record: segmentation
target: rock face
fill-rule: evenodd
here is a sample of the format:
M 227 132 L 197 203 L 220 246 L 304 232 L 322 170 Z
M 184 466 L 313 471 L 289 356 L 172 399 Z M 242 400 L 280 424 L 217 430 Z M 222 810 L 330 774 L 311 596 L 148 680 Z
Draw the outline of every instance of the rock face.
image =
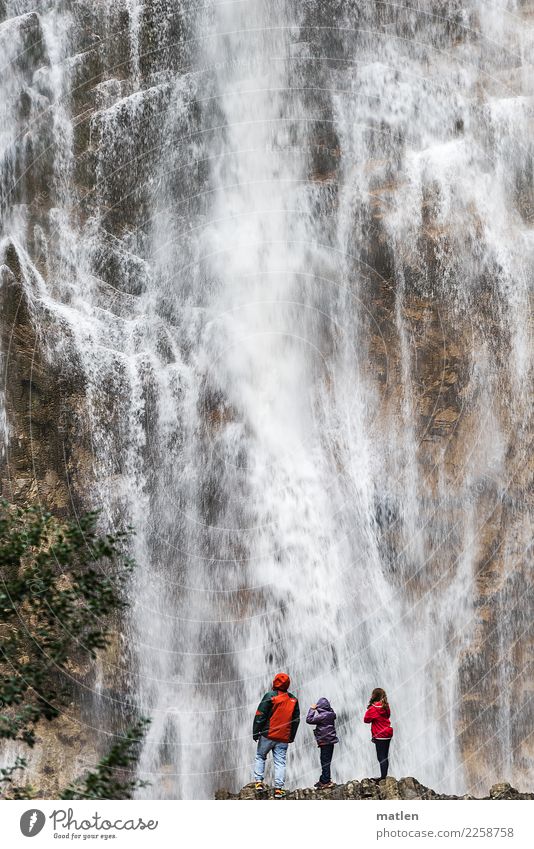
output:
M 526 358 L 528 307 L 520 281 L 531 279 L 532 157 L 513 109 L 529 104 L 528 74 L 486 51 L 496 41 L 482 32 L 483 20 L 416 14 L 394 4 L 310 2 L 305 9 L 285 48 L 313 96 L 306 119 L 307 176 L 315 198 L 309 214 L 325 225 L 319 242 L 351 247 L 342 283 L 360 304 L 348 368 L 376 414 L 369 432 L 382 470 L 363 503 L 384 582 L 404 601 L 403 620 L 413 608 L 427 611 L 421 628 L 434 650 L 424 657 L 424 701 L 432 700 L 431 716 L 442 716 L 465 774 L 465 786 L 481 797 L 503 773 L 527 784 L 534 768 L 532 679 L 525 674 L 534 646 L 530 560 L 532 479 Z M 178 279 L 178 269 L 196 267 L 197 235 L 213 216 L 211 159 L 226 159 L 225 139 L 214 156 L 201 140 L 212 123 L 232 125 L 232 115 L 208 111 L 222 100 L 211 79 L 191 13 L 172 1 L 102 3 L 85 0 L 0 2 L 0 43 L 12 72 L 0 95 L 13 136 L 0 163 L 1 408 L 9 437 L 0 470 L 2 496 L 67 514 L 102 504 L 109 520 L 134 522 L 143 556 L 168 593 L 168 576 L 178 574 L 177 587 L 203 585 L 174 552 L 194 550 L 211 566 L 222 554 L 211 528 L 243 526 L 223 513 L 243 484 L 240 479 L 223 488 L 223 465 L 240 471 L 250 463 L 245 444 L 227 464 L 222 449 L 253 429 L 231 397 L 211 385 L 193 402 L 187 365 L 195 350 L 180 321 L 183 302 L 206 306 L 188 276 Z M 248 589 L 264 581 L 235 578 L 236 594 L 215 588 L 198 631 L 173 628 L 141 643 L 158 644 L 145 666 L 130 677 L 163 680 L 167 688 L 192 676 L 166 664 L 169 657 L 180 657 L 187 640 L 201 647 L 201 664 L 193 676 L 206 691 L 218 692 L 219 680 L 248 680 L 232 653 L 240 639 L 226 631 L 229 620 L 241 627 L 280 607 L 284 614 L 272 625 L 273 643 L 254 666 L 256 671 L 283 660 L 289 604 Z M 125 695 L 125 653 L 117 639 L 99 679 L 98 722 L 84 722 L 94 709 L 90 679 L 84 708 L 74 702 L 68 718 L 43 730 L 38 766 L 40 795 L 51 796 L 93 755 L 94 726 L 108 731 Z M 472 89 L 448 88 L 445 74 L 431 96 L 426 89 L 406 99 L 375 63 L 384 46 L 361 42 L 359 31 L 394 34 L 386 66 L 410 67 L 409 79 L 427 79 L 427 59 L 410 53 L 415 44 L 434 44 L 436 58 L 480 51 L 472 65 L 485 70 Z M 199 468 L 198 512 L 205 537 L 182 540 L 182 520 L 198 493 L 181 489 L 184 396 L 204 413 L 188 433 L 206 432 L 214 467 Z M 176 766 L 182 732 L 166 709 L 172 700 L 163 692 L 155 794 L 180 795 L 170 776 L 202 773 L 193 746 L 190 764 Z M 353 781 L 327 794 L 327 798 L 381 798 L 379 793 L 429 793 L 413 778 L 383 785 Z M 348 71 L 358 54 L 363 72 L 353 83 L 365 135 L 350 135 L 361 123 L 344 106 Z M 502 21 L 513 57 L 524 53 L 511 19 L 533 32 L 527 7 Z M 504 225 L 487 211 L 486 193 L 470 196 L 477 179 L 503 195 Z M 187 593 L 176 592 L 159 622 L 190 619 Z M 333 360 L 340 330 L 314 327 L 325 362 Z M 315 679 L 344 663 L 334 642 L 312 670 Z M 457 150 L 460 177 L 450 180 L 432 151 Z M 350 476 L 351 453 L 333 441 L 331 462 L 341 477 Z M 231 538 L 223 563 L 246 563 L 248 541 Z M 309 301 L 318 315 L 337 314 L 324 284 Z M 250 722 L 236 711 L 253 699 L 236 687 L 235 724 Z M 463 165 L 462 149 L 482 153 L 483 167 Z M 334 398 L 336 387 L 328 364 L 321 398 Z M 362 589 L 357 575 L 342 592 L 348 598 Z M 342 7 L 354 7 L 354 29 L 347 28 Z M 319 798 L 314 790 L 295 790 L 290 798 Z M 219 720 L 211 739 L 232 737 Z M 319 281 L 330 278 L 329 266 L 321 254 Z M 390 90 L 395 92 L 392 114 L 382 112 Z M 203 244 L 226 244 L 213 229 Z M 344 208 L 339 237 L 329 232 Z M 500 783 L 494 798 L 517 792 Z M 333 60 L 310 65 L 310 76 L 303 70 L 314 56 Z M 303 681 L 312 677 L 303 666 L 292 672 Z M 210 271 L 206 279 L 215 292 L 220 280 Z M 243 88 L 236 75 L 227 90 Z M 441 675 L 443 653 L 452 660 Z M 414 627 L 412 646 L 423 643 Z
M 40 304 L 32 272 L 25 267 L 14 243 L 8 241 L 0 252 L 0 305 L 2 317 L 0 337 L 5 356 L 4 378 L 5 382 L 5 399 L 9 437 L 1 466 L 0 491 L 2 497 L 18 503 L 40 505 L 60 516 L 72 515 L 83 503 L 81 492 L 89 474 L 86 432 L 83 422 L 83 381 L 72 360 L 72 367 L 67 374 L 51 356 L 48 341 L 66 330 L 52 313 Z
M 36 281 L 11 241 L 0 252 L 0 306 L 2 317 L 0 337 L 5 355 L 4 380 L 9 439 L 0 466 L 0 497 L 19 504 L 39 506 L 60 516 L 71 515 L 86 506 L 83 492 L 90 478 L 90 454 L 88 449 L 86 420 L 83 409 L 84 394 L 83 382 L 73 360 L 68 375 L 51 356 L 47 340 L 64 332 L 56 317 L 39 302 Z M 80 664 L 73 657 L 70 670 L 71 700 L 58 721 L 51 723 L 41 722 L 37 729 L 35 750 L 25 753 L 30 766 L 27 776 L 36 795 L 41 798 L 57 798 L 59 791 L 84 769 L 86 763 L 96 762 L 104 748 L 87 721 L 91 707 L 85 693 L 93 688 L 95 664 Z
M 471 795 L 460 796 L 440 794 L 422 785 L 414 777 L 406 777 L 398 780 L 391 776 L 379 781 L 372 779 L 352 780 L 344 784 L 340 784 L 329 790 L 320 790 L 313 788 L 297 789 L 287 792 L 287 800 L 378 800 L 382 801 L 397 800 L 471 800 L 478 798 L 497 800 L 534 800 L 534 793 L 521 793 L 505 781 L 492 786 L 487 797 L 475 797 Z M 274 788 L 267 787 L 262 791 L 256 791 L 253 784 L 248 784 L 235 794 L 225 790 L 219 790 L 214 797 L 218 800 L 263 800 L 274 799 Z

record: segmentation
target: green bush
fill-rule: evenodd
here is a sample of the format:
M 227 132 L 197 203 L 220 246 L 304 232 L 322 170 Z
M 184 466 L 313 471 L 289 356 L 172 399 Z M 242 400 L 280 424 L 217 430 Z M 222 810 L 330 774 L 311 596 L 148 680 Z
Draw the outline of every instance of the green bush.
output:
M 108 645 L 110 633 L 108 629 L 112 615 L 126 607 L 124 585 L 134 565 L 126 551 L 126 544 L 132 529 L 114 534 L 100 534 L 97 530 L 97 513 L 91 511 L 75 521 L 63 521 L 33 508 L 19 508 L 0 501 L 0 737 L 34 747 L 36 725 L 43 720 L 53 721 L 70 698 L 66 675 L 68 663 L 96 657 L 96 653 Z M 143 719 L 133 726 L 100 763 L 96 772 L 82 780 L 83 798 L 127 798 L 138 782 L 121 782 L 114 778 L 116 768 L 131 767 L 147 722 Z M 0 792 L 13 798 L 24 789 L 14 786 L 13 773 L 27 765 L 23 758 L 18 758 L 14 765 L 0 771 Z

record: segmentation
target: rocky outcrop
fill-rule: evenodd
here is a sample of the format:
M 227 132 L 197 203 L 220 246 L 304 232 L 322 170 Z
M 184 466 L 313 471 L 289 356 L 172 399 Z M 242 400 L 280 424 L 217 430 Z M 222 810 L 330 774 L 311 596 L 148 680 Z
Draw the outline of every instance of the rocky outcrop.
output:
M 493 785 L 487 797 L 476 797 L 469 795 L 459 796 L 440 794 L 421 784 L 413 777 L 405 777 L 398 780 L 392 776 L 380 781 L 373 779 L 352 780 L 344 784 L 340 784 L 331 789 L 323 790 L 312 788 L 296 789 L 288 792 L 287 799 L 296 800 L 376 800 L 380 801 L 399 800 L 471 800 L 478 798 L 493 800 L 534 800 L 534 793 L 523 793 L 512 787 L 509 783 L 503 782 Z M 267 787 L 264 791 L 256 791 L 253 784 L 248 784 L 235 794 L 225 790 L 219 790 L 214 797 L 218 800 L 265 800 L 274 798 L 274 788 Z
M 0 253 L 0 305 L 3 319 L 0 331 L 1 345 L 4 357 L 5 400 L 9 437 L 4 460 L 1 465 L 0 495 L 8 500 L 23 504 L 39 504 L 61 516 L 69 515 L 82 505 L 81 491 L 87 484 L 89 470 L 83 459 L 88 450 L 86 430 L 83 426 L 83 381 L 74 361 L 68 374 L 50 354 L 49 340 L 66 333 L 66 327 L 59 327 L 59 319 L 49 311 L 33 290 L 36 286 L 35 270 L 26 258 L 21 256 L 15 244 L 9 241 Z
M 10 240 L 0 247 L 0 347 L 3 357 L 3 400 L 5 404 L 8 436 L 0 462 L 0 497 L 23 506 L 33 505 L 51 511 L 58 517 L 70 516 L 87 506 L 86 494 L 91 478 L 92 461 L 85 407 L 84 382 L 72 349 L 69 370 L 65 371 L 59 359 L 52 357 L 50 341 L 61 336 L 69 345 L 68 330 L 48 308 L 39 295 L 37 272 L 26 253 Z M 71 699 L 56 722 L 40 722 L 36 731 L 36 745 L 32 752 L 23 752 L 30 765 L 25 775 L 37 798 L 57 798 L 61 790 L 89 764 L 98 760 L 108 743 L 107 738 L 99 739 L 87 718 L 91 715 L 95 673 L 95 664 L 79 656 L 72 656 L 69 667 Z M 102 668 L 120 669 L 120 648 L 116 631 L 105 655 L 101 656 Z M 112 685 L 105 679 L 102 697 L 113 703 Z

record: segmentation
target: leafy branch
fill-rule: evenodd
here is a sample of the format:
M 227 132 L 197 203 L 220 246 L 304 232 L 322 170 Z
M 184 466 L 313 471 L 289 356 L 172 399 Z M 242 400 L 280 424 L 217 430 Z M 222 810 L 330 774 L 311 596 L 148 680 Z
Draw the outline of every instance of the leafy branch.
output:
M 33 508 L 21 508 L 0 500 L 0 738 L 34 747 L 36 726 L 41 720 L 54 721 L 69 700 L 71 686 L 69 668 L 73 662 L 96 658 L 97 652 L 109 645 L 111 617 L 127 605 L 124 588 L 134 564 L 126 551 L 126 543 L 132 532 L 131 528 L 114 534 L 100 534 L 97 530 L 98 513 L 89 512 L 76 521 L 61 521 L 49 514 Z M 119 779 L 117 770 L 132 768 L 148 719 L 137 722 L 100 762 L 96 770 L 64 792 L 83 792 L 81 798 L 126 798 L 141 782 Z M 26 766 L 25 758 L 18 757 L 14 765 L 0 770 L 0 795 L 22 798 L 19 794 L 30 791 L 15 786 L 12 775 Z

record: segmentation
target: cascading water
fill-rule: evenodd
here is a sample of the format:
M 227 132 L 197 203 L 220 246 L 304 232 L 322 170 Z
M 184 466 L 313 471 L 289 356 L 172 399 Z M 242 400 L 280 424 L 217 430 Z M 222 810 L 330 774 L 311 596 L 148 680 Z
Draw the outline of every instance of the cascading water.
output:
M 54 333 L 44 340 L 50 361 L 83 381 L 82 417 L 92 463 L 85 466 L 87 506 L 99 506 L 106 524 L 133 523 L 137 562 L 123 654 L 122 692 L 108 693 L 102 669 L 86 720 L 106 729 L 121 700 L 153 718 L 139 767 L 150 797 L 202 797 L 249 780 L 253 754 L 251 726 L 255 706 L 276 670 L 287 669 L 304 708 L 325 694 L 338 711 L 337 779 L 373 773 L 373 754 L 361 716 L 372 686 L 385 686 L 394 710 L 393 770 L 448 793 L 487 787 L 494 777 L 533 781 L 534 759 L 527 733 L 534 711 L 527 684 L 532 611 L 528 596 L 528 285 L 534 262 L 530 65 L 534 26 L 529 3 L 428 0 L 407 5 L 346 0 L 214 0 L 201 7 L 184 2 L 41 2 L 4 0 L 0 36 L 4 44 L 1 170 L 5 280 L 15 277 L 14 250 L 35 325 L 53 320 Z M 311 734 L 302 727 L 290 755 L 290 783 L 308 785 L 317 779 L 317 755 Z

